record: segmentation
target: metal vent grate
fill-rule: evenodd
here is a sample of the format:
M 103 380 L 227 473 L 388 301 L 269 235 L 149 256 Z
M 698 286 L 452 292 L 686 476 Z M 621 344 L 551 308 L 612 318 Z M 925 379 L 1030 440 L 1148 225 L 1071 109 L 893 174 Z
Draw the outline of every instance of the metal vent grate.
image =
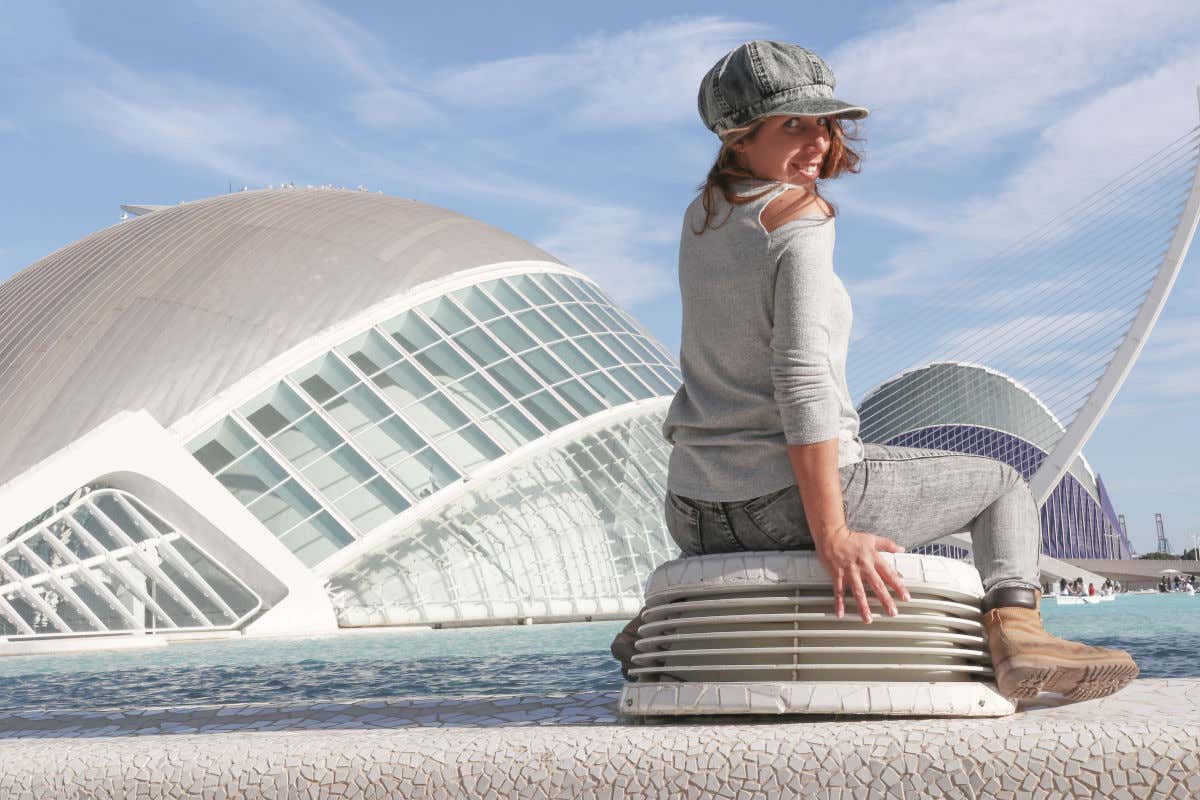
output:
M 968 564 L 940 557 L 905 554 L 890 556 L 909 589 L 912 602 L 897 602 L 898 617 L 884 616 L 878 602 L 872 599 L 873 623 L 863 624 L 849 598 L 844 618 L 834 617 L 830 580 L 812 552 L 760 552 L 679 559 L 660 566 L 647 582 L 647 605 L 639 631 L 631 677 L 621 700 L 625 713 L 756 713 L 763 697 L 775 697 L 774 713 L 903 713 L 1006 714 L 1013 704 L 996 694 L 978 606 L 983 592 L 977 572 Z M 820 691 L 821 702 L 800 699 L 807 689 Z M 911 698 L 897 705 L 892 695 Z M 737 699 L 757 693 L 757 701 Z M 942 712 L 929 710 L 941 701 Z M 830 697 L 842 698 L 830 708 Z

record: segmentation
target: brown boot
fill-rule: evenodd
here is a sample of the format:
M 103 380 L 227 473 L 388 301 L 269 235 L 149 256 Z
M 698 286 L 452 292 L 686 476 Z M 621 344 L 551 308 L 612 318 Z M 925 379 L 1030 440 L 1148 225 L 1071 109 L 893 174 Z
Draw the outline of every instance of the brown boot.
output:
M 1043 691 L 1061 694 L 1070 702 L 1094 699 L 1115 693 L 1137 676 L 1139 670 L 1132 658 L 1125 651 L 1090 646 L 1054 637 L 1043 629 L 1039 609 L 1041 592 L 1023 587 L 1005 587 L 992 590 L 984 600 L 983 623 L 999 693 L 1012 699 L 1028 699 Z
M 610 647 L 611 654 L 620 662 L 620 670 L 623 678 L 627 681 L 631 680 L 628 670 L 633 666 L 632 657 L 636 653 L 635 645 L 638 627 L 642 624 L 640 611 L 615 637 Z

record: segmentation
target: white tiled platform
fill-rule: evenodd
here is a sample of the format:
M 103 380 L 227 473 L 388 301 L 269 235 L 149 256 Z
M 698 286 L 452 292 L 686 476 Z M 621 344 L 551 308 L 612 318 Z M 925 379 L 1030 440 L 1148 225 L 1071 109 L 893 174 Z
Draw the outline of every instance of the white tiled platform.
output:
M 245 798 L 519 797 L 546 798 L 780 797 L 863 798 L 985 797 L 1192 798 L 1200 796 L 1200 680 L 1138 680 L 1114 697 L 1056 708 L 1033 708 L 999 719 L 696 718 L 635 724 L 616 717 L 616 692 L 577 693 L 564 696 L 264 704 L 104 712 L 0 713 L 0 797 L 8 799 L 164 797 Z

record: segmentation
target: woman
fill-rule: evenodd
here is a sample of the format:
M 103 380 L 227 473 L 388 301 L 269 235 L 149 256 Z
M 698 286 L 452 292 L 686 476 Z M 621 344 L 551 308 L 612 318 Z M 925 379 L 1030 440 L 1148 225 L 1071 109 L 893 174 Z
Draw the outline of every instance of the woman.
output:
M 892 591 L 903 602 L 911 599 L 900 577 L 883 556 L 970 528 L 975 562 L 985 589 L 983 621 L 1000 691 L 1008 697 L 1029 697 L 1044 689 L 1077 700 L 1109 695 L 1138 674 L 1127 653 L 1058 640 L 1043 631 L 1039 613 L 1039 512 L 1021 473 L 1003 462 L 975 455 L 863 443 L 844 375 L 852 311 L 849 298 L 833 267 L 835 209 L 821 196 L 819 181 L 858 171 L 859 159 L 844 120 L 866 117 L 867 109 L 833 98 L 834 73 L 816 53 L 788 43 L 755 40 L 730 51 L 704 77 L 699 94 L 700 117 L 722 141 L 717 160 L 684 217 L 678 274 L 683 304 L 681 363 L 684 381 L 668 411 L 662 433 L 672 444 L 665 509 L 667 527 L 685 556 L 751 550 L 812 549 L 832 579 L 834 613 L 840 618 L 849 591 L 864 622 L 871 622 L 870 591 L 886 615 L 898 614 Z M 612 643 L 626 673 L 638 617 Z

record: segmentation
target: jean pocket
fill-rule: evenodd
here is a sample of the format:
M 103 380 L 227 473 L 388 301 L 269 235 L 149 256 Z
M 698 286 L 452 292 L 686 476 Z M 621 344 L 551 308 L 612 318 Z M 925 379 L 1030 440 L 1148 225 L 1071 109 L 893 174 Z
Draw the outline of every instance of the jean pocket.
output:
M 703 554 L 700 532 L 700 511 L 669 490 L 666 494 L 664 507 L 667 529 L 672 538 L 679 547 L 684 556 Z
M 798 488 L 793 485 L 746 502 L 743 508 L 754 529 L 743 535 L 739 532 L 739 536 L 749 549 L 789 549 L 810 550 L 815 548 L 802 504 Z M 750 538 L 760 536 L 762 544 L 758 547 L 752 546 Z

